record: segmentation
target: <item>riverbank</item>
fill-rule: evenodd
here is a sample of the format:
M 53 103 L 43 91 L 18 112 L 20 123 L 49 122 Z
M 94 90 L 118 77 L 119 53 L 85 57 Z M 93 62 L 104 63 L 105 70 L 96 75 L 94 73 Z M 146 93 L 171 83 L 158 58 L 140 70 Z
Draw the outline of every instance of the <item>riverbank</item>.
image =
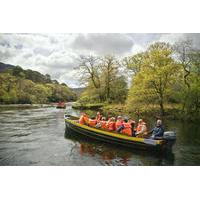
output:
M 102 107 L 102 111 L 103 113 L 112 115 L 116 116 L 118 115 L 127 116 L 131 117 L 135 119 L 144 118 L 154 117 L 155 118 L 161 117 L 160 115 L 160 111 L 159 106 L 154 105 L 150 105 L 147 107 L 142 109 L 138 112 L 132 111 L 130 109 L 129 110 L 125 104 L 108 104 L 110 105 L 105 105 Z M 180 119 L 181 113 L 181 109 L 180 105 L 176 104 L 172 105 L 166 105 L 165 109 L 165 113 L 164 118 L 171 119 Z
M 115 116 L 121 115 L 122 116 L 128 116 L 135 119 L 144 118 L 155 117 L 153 118 L 161 117 L 160 114 L 160 107 L 156 105 L 148 105 L 148 107 L 146 107 L 137 112 L 127 107 L 126 104 L 113 104 L 103 103 L 83 104 L 76 102 L 72 104 L 72 108 L 82 110 L 88 111 L 86 110 L 100 111 L 106 116 L 110 115 Z M 179 104 L 169 104 L 165 106 L 165 114 L 164 118 L 171 119 L 181 119 L 181 105 Z
M 95 103 L 91 104 L 93 103 L 85 104 L 84 104 L 76 102 L 77 103 L 73 103 L 72 106 L 73 109 L 86 110 L 90 109 L 93 110 L 100 109 L 106 104 L 102 103 Z
M 0 111 L 4 110 L 8 110 L 23 109 L 34 109 L 41 108 L 54 107 L 54 104 L 0 104 Z

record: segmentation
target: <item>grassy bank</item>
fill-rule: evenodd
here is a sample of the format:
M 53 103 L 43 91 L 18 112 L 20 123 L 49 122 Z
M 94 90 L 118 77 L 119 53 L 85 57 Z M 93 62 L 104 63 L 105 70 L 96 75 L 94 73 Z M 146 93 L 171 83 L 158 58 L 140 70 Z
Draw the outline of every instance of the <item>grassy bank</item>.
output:
M 106 115 L 111 115 L 116 116 L 118 115 L 127 116 L 131 117 L 135 119 L 143 118 L 147 118 L 156 117 L 154 118 L 160 117 L 160 113 L 159 106 L 151 105 L 150 105 L 147 107 L 142 109 L 138 112 L 134 111 L 129 111 L 131 110 L 127 108 L 126 105 L 122 104 L 110 104 L 108 105 L 104 105 L 102 108 L 102 112 Z M 181 106 L 177 104 L 173 104 L 175 105 L 166 105 L 165 108 L 165 114 L 164 118 L 173 119 L 181 119 Z
M 78 102 L 72 104 L 72 108 L 82 110 L 89 110 L 87 109 L 95 110 L 100 109 L 106 104 L 100 103 L 91 103 L 87 104 L 77 103 Z

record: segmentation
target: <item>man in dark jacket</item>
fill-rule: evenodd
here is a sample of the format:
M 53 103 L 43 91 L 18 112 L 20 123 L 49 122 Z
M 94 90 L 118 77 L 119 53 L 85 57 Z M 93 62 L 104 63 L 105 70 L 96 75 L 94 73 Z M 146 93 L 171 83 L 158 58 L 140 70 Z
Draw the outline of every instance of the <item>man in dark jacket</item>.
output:
M 150 132 L 151 134 L 152 132 L 152 134 L 151 138 L 154 139 L 161 137 L 163 137 L 164 131 L 164 127 L 162 126 L 162 122 L 159 118 L 156 123 L 156 125 Z

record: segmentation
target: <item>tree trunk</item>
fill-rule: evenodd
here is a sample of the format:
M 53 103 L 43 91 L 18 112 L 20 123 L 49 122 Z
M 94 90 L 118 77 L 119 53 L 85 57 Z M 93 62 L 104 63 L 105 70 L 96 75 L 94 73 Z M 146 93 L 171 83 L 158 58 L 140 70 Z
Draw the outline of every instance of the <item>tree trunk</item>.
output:
M 163 101 L 161 99 L 160 104 L 160 112 L 161 116 L 164 116 L 165 113 L 164 108 Z

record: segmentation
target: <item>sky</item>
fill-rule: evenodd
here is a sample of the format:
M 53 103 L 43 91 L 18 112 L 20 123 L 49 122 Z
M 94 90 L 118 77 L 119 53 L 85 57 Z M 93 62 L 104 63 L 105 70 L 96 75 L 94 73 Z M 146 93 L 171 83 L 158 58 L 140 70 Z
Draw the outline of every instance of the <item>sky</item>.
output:
M 191 39 L 196 46 L 200 47 L 200 34 L 185 33 L 165 33 L 129 33 L 125 34 L 115 33 L 79 33 L 47 34 L 30 34 L 11 33 L 5 34 L 0 33 L 0 62 L 8 64 L 18 65 L 25 69 L 30 69 L 38 71 L 44 74 L 50 74 L 52 79 L 56 79 L 61 83 L 65 83 L 70 87 L 75 88 L 81 86 L 78 80 L 77 71 L 74 69 L 77 65 L 77 61 L 80 55 L 92 55 L 103 56 L 109 54 L 115 55 L 120 58 L 127 56 L 133 55 L 139 52 L 146 50 L 149 44 L 158 41 L 168 42 L 172 44 L 180 40 Z

